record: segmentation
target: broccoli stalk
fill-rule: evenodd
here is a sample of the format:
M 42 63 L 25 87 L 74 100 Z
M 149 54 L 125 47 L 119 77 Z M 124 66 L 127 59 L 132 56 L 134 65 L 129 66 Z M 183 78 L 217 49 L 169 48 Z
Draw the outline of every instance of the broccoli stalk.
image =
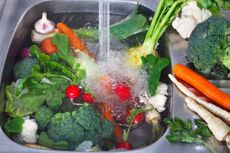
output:
M 158 41 L 163 34 L 164 32 L 171 23 L 175 18 L 182 8 L 186 5 L 189 0 L 160 0 L 160 1 L 156 10 L 153 18 L 145 38 L 144 43 L 140 46 L 133 48 L 130 49 L 128 53 L 129 55 L 129 61 L 128 59 L 129 64 L 135 67 L 137 67 L 141 66 L 142 62 L 141 57 L 150 54 L 154 54 L 152 55 L 158 56 L 158 54 L 156 50 L 158 43 Z

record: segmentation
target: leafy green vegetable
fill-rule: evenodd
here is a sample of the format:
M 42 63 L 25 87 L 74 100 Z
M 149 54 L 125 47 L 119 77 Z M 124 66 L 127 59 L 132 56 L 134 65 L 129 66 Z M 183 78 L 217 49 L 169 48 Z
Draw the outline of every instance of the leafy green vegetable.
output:
M 39 144 L 46 147 L 50 148 L 57 149 L 67 150 L 68 148 L 68 143 L 65 141 L 53 142 L 55 141 L 51 140 L 45 132 L 41 132 L 38 138 L 38 144 Z
M 197 0 L 197 3 L 200 8 L 202 8 L 209 9 L 212 13 L 217 15 L 221 15 L 220 10 L 222 9 L 226 10 L 230 10 L 230 2 L 227 0 Z
M 189 40 L 188 53 L 187 52 L 188 60 L 194 65 L 197 70 L 207 75 L 216 76 L 220 79 L 226 78 L 227 74 L 228 74 L 230 69 L 229 64 L 228 66 L 229 60 L 229 50 L 228 48 L 230 44 L 227 38 L 230 33 L 230 23 L 223 19 L 222 17 L 218 16 L 212 16 L 205 21 L 197 25 L 197 26 L 192 33 Z M 227 68 L 229 69 L 227 72 L 226 69 Z
M 7 133 L 16 134 L 17 134 L 21 133 L 22 129 L 22 126 L 24 122 L 24 119 L 22 117 L 18 117 L 19 116 L 9 119 L 8 120 L 5 124 L 4 127 Z
M 12 84 L 7 86 L 6 89 L 6 93 L 7 99 L 5 112 L 9 113 L 11 117 L 21 116 L 25 116 L 31 114 L 37 110 L 39 106 L 43 104 L 45 100 L 45 97 L 40 90 L 33 90 L 29 91 L 25 89 L 19 96 L 16 96 L 16 87 L 14 81 Z
M 111 35 L 117 39 L 119 40 L 123 40 L 129 37 L 138 33 L 140 33 L 147 30 L 148 26 L 148 23 L 146 17 L 141 14 L 137 14 L 136 12 L 128 16 L 124 19 L 112 25 L 111 24 L 110 31 Z M 99 36 L 98 29 L 96 28 L 79 28 L 81 29 L 77 29 L 73 30 L 78 34 L 78 36 L 84 39 L 87 39 L 95 41 L 98 40 Z
M 142 57 L 142 62 L 145 69 L 148 74 L 148 86 L 150 95 L 153 96 L 157 93 L 156 92 L 160 78 L 162 70 L 167 66 L 169 65 L 169 59 L 165 58 L 156 57 L 156 56 L 150 54 L 145 57 Z
M 168 141 L 173 143 L 174 142 L 192 143 L 197 142 L 195 143 L 200 143 L 207 147 L 212 153 L 218 153 L 212 148 L 214 147 L 210 145 L 205 142 L 205 138 L 206 139 L 211 136 L 211 133 L 206 124 L 201 120 L 195 120 L 195 123 L 197 127 L 194 131 L 192 127 L 192 123 L 190 120 L 184 121 L 176 117 L 177 118 L 166 118 L 165 121 L 168 125 L 170 129 L 170 131 L 166 138 Z

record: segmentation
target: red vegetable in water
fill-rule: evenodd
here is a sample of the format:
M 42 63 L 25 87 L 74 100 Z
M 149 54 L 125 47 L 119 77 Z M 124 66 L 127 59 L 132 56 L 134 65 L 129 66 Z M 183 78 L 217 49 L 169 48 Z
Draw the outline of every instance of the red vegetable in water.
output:
M 133 147 L 131 144 L 126 141 L 123 141 L 119 143 L 116 145 L 117 150 L 118 149 L 120 149 L 131 150 Z
M 73 100 L 79 97 L 81 92 L 81 90 L 78 86 L 74 85 L 71 85 L 67 87 L 66 90 L 66 97 L 71 98 L 69 99 Z
M 126 101 L 130 100 L 131 96 L 131 92 L 129 86 L 125 84 L 117 84 L 114 89 L 114 90 L 116 94 L 119 98 L 120 100 L 124 102 L 125 101 Z
M 132 124 L 136 124 L 141 123 L 144 119 L 145 116 L 143 112 L 138 114 L 134 117 Z M 131 114 L 131 110 L 129 107 L 126 112 L 126 116 L 129 116 Z
M 83 102 L 90 103 L 88 104 L 93 104 L 95 101 L 95 99 L 92 94 L 88 93 L 84 93 L 82 96 L 82 97 Z

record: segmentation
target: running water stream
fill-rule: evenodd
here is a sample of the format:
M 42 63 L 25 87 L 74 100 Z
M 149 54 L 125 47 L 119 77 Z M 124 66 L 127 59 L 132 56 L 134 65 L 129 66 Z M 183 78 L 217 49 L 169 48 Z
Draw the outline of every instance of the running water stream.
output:
M 99 45 L 100 45 L 99 49 L 98 60 L 102 62 L 106 62 L 108 60 L 110 49 L 110 4 L 109 0 L 99 0 Z

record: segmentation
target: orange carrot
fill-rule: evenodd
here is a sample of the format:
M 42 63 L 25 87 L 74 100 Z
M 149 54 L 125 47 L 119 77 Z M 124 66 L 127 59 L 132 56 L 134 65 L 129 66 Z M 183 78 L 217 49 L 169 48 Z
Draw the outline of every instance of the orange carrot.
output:
M 99 105 L 102 115 L 101 115 L 103 120 L 104 119 L 105 119 L 112 122 L 113 121 L 113 117 L 111 113 L 111 108 L 109 104 L 107 103 L 109 102 L 101 102 Z
M 77 35 L 72 29 L 65 24 L 61 22 L 60 21 L 57 25 L 58 30 L 62 33 L 68 36 L 70 42 L 72 47 L 75 49 L 78 49 L 83 52 L 87 54 L 88 56 L 93 57 L 93 53 L 87 48 L 85 44 Z
M 57 52 L 57 47 L 53 44 L 52 43 L 52 38 L 50 37 L 51 38 L 47 38 L 42 41 L 39 46 L 39 47 L 43 53 L 50 55 Z
M 119 143 L 122 139 L 123 131 L 122 133 L 122 128 L 120 126 L 114 125 L 114 135 Z
M 230 110 L 230 95 L 222 91 L 215 86 L 206 79 L 198 74 L 187 67 L 181 64 L 176 64 L 173 69 L 174 75 L 180 79 L 186 82 L 198 90 L 206 96 L 212 100 L 217 104 L 228 110 Z

